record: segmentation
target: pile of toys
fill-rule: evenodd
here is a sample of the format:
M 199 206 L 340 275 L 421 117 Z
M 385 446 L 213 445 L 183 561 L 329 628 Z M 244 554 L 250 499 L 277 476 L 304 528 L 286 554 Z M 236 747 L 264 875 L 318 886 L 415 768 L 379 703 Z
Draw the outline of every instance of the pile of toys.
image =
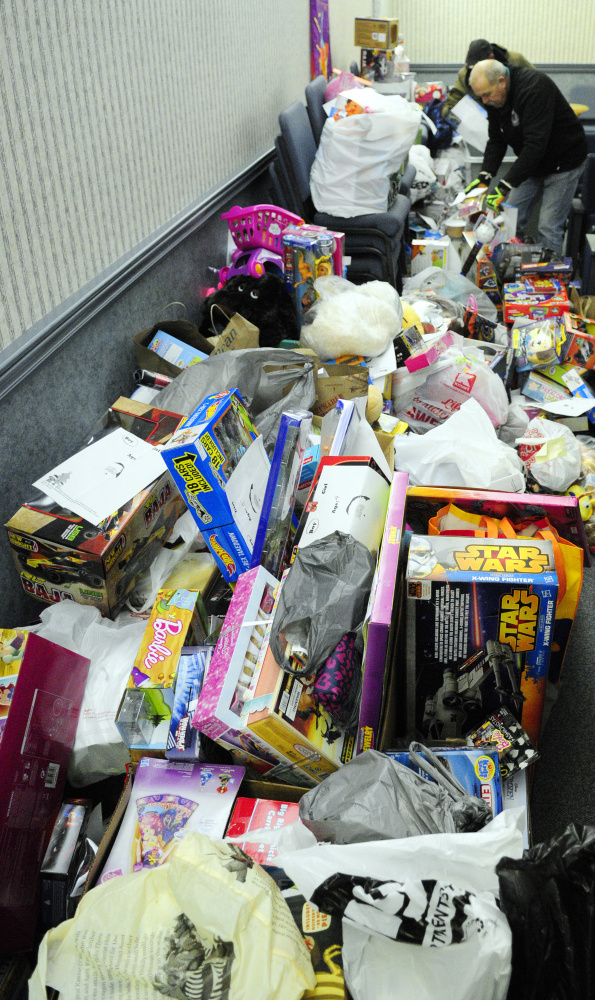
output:
M 343 234 L 307 225 L 274 204 L 235 208 L 223 215 L 238 247 L 205 303 L 200 329 L 176 322 L 135 337 L 138 387 L 131 399 L 118 398 L 76 456 L 41 477 L 6 527 L 20 586 L 46 606 L 40 621 L 0 631 L 0 829 L 8 855 L 28 859 L 7 872 L 0 900 L 5 954 L 41 952 L 30 995 L 43 996 L 47 985 L 74 997 L 75 983 L 128 983 L 169 996 L 234 996 L 229 984 L 254 976 L 247 904 L 259 914 L 261 997 L 375 997 L 377 969 L 392 970 L 397 996 L 431 995 L 431 980 L 461 978 L 451 996 L 506 996 L 511 975 L 520 975 L 515 908 L 494 870 L 503 857 L 531 867 L 528 798 L 531 770 L 537 766 L 547 687 L 558 685 L 589 554 L 595 550 L 594 323 L 579 314 L 568 262 L 542 260 L 485 215 L 475 193 L 458 201 L 466 275 L 449 268 L 450 236 L 440 228 L 418 233 L 417 262 L 400 295 L 382 281 L 356 287 L 344 277 Z M 122 796 L 107 817 L 102 779 Z M 26 959 L 10 959 L 9 974 L 17 977 Z M 430 941 L 441 919 L 445 940 Z M 131 953 L 114 944 L 124 933 Z

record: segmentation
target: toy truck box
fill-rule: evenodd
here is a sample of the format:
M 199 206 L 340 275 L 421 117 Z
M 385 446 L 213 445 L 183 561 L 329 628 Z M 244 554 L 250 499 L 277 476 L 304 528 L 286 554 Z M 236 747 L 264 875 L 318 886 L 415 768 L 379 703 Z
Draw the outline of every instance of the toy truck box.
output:
M 225 489 L 230 478 L 244 454 L 258 435 L 237 389 L 208 396 L 184 422 L 163 449 L 163 458 L 217 563 L 226 581 L 235 581 L 240 573 L 250 568 L 251 549 L 235 522 Z
M 140 574 L 148 568 L 167 539 L 185 508 L 171 473 L 165 470 L 160 477 L 97 526 L 65 509 L 39 491 L 35 491 L 6 524 L 9 542 L 22 586 L 26 593 L 48 604 L 69 600 L 95 606 L 106 616 L 114 618 L 121 609 Z M 121 397 L 107 412 L 87 444 L 118 425 L 155 445 L 165 443 L 183 418 L 179 415 Z
M 412 535 L 406 573 L 406 687 L 408 728 L 417 728 L 434 739 L 458 738 L 478 726 L 490 713 L 505 705 L 521 724 L 534 744 L 538 742 L 549 663 L 558 588 L 552 543 L 534 539 L 484 539 L 443 535 Z

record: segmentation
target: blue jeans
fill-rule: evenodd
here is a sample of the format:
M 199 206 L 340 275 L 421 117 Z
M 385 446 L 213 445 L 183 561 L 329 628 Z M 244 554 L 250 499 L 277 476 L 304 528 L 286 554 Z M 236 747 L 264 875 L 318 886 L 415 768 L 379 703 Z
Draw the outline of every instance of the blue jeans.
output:
M 510 195 L 506 198 L 507 203 L 518 208 L 517 235 L 522 238 L 530 218 L 533 206 L 541 194 L 542 200 L 539 215 L 537 241 L 541 245 L 561 254 L 563 249 L 564 228 L 579 179 L 584 169 L 584 163 L 570 171 L 549 174 L 543 177 L 529 178 L 511 191 Z

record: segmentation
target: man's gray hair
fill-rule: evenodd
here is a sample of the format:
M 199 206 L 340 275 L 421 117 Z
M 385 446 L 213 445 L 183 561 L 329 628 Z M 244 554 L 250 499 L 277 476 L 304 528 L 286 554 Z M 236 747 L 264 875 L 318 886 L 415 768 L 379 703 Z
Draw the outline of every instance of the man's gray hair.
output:
M 498 60 L 492 59 L 488 59 L 477 62 L 471 71 L 469 79 L 469 83 L 472 88 L 480 77 L 485 77 L 488 84 L 492 85 L 496 83 L 500 77 L 508 75 L 508 70 L 506 66 Z

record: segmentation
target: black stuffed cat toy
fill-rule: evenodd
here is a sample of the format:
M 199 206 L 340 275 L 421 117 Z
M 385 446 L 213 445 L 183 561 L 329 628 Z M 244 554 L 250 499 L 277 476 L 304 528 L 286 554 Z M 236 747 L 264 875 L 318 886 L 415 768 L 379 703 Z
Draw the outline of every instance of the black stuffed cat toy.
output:
M 282 278 L 275 274 L 267 273 L 257 278 L 247 275 L 234 276 L 227 281 L 224 286 L 207 297 L 203 304 L 203 311 L 199 329 L 201 334 L 206 337 L 221 333 L 224 325 L 219 309 L 212 310 L 212 306 L 219 306 L 229 318 L 236 312 L 259 329 L 259 347 L 276 347 L 284 339 L 299 340 L 299 332 L 292 299 L 286 288 Z

